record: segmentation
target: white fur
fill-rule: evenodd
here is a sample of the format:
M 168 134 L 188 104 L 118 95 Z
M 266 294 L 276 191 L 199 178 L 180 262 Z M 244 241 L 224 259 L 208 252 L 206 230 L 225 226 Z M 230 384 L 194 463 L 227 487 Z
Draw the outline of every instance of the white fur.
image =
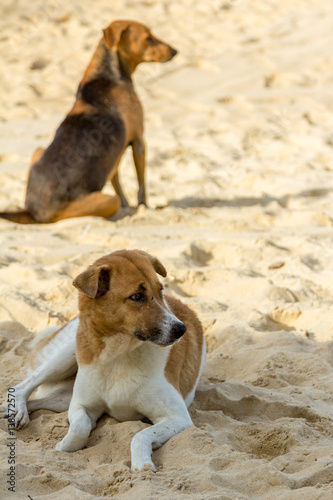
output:
M 79 367 L 68 412 L 70 426 L 67 435 L 54 447 L 58 450 L 72 452 L 81 449 L 86 445 L 90 432 L 94 428 L 99 417 L 105 412 L 118 420 L 133 420 L 147 417 L 155 424 L 137 433 L 132 440 L 131 447 L 132 469 L 140 470 L 146 465 L 155 468 L 151 458 L 152 450 L 160 446 L 173 436 L 192 424 L 187 408 L 192 402 L 197 384 L 203 368 L 205 357 L 205 344 L 203 350 L 200 372 L 194 388 L 187 396 L 185 401 L 175 388 L 166 380 L 164 372 L 171 347 L 163 346 L 147 341 L 143 342 L 119 334 L 105 339 L 106 346 L 96 360 L 89 364 Z M 15 423 L 19 429 L 29 421 L 28 412 L 44 407 L 63 412 L 68 405 L 73 383 L 70 378 L 76 370 L 76 335 L 80 320 L 76 319 L 67 324 L 53 340 L 40 351 L 37 362 L 41 363 L 27 379 L 15 387 L 16 409 Z M 164 310 L 163 327 L 163 338 L 167 342 L 171 324 L 176 318 L 171 312 Z M 37 386 L 41 386 L 38 395 L 43 396 L 41 400 L 26 401 Z M 47 335 L 44 330 L 40 337 Z M 2 415 L 6 412 L 3 406 Z
M 73 348 L 76 353 L 76 336 L 79 324 L 79 318 L 77 317 L 71 321 L 63 328 L 59 332 L 54 338 L 39 351 L 35 360 L 35 366 L 39 366 L 47 360 L 52 359 L 59 351 L 61 352 L 64 350 L 73 352 Z M 33 342 L 35 344 L 44 338 L 58 330 L 60 328 L 54 327 L 50 327 L 41 331 L 36 337 Z

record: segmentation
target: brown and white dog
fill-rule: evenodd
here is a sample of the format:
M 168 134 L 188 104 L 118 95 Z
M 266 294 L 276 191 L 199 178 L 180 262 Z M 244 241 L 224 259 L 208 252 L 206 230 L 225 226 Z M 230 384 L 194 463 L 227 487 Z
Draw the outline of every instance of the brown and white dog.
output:
M 137 22 L 125 20 L 113 21 L 103 32 L 103 35 L 87 68 L 79 85 L 74 105 L 57 130 L 53 141 L 46 149 L 38 148 L 32 157 L 26 192 L 25 209 L 11 212 L 1 212 L 0 217 L 20 223 L 48 223 L 67 218 L 92 215 L 108 218 L 115 214 L 121 206 L 129 206 L 120 183 L 117 169 L 122 155 L 127 147 L 131 146 L 139 185 L 138 204 L 146 204 L 145 181 L 145 145 L 143 137 L 143 112 L 141 104 L 133 86 L 132 75 L 139 63 L 146 62 L 166 62 L 172 59 L 177 51 L 154 36 L 147 26 Z M 109 179 L 110 179 L 117 195 L 113 196 L 101 193 L 102 188 Z
M 132 469 L 140 470 L 147 464 L 154 468 L 151 458 L 152 450 L 159 447 L 171 437 L 193 424 L 187 409 L 193 400 L 196 388 L 204 366 L 206 350 L 202 326 L 194 312 L 178 300 L 162 293 L 163 287 L 156 274 L 166 277 L 166 270 L 158 260 L 147 253 L 136 250 L 121 250 L 101 258 L 75 279 L 73 285 L 79 289 L 79 316 L 57 331 L 48 329 L 40 334 L 35 343 L 37 368 L 26 380 L 11 389 L 10 395 L 15 397 L 10 411 L 9 402 L 1 408 L 2 417 L 15 415 L 15 425 L 19 429 L 29 422 L 29 412 L 39 409 L 49 409 L 55 411 L 68 411 L 70 427 L 66 436 L 55 445 L 56 450 L 72 452 L 82 449 L 86 444 L 91 430 L 95 428 L 97 420 L 105 413 L 120 421 L 141 419 L 146 417 L 154 424 L 136 434 L 131 443 Z M 37 400 L 27 400 L 38 386 Z

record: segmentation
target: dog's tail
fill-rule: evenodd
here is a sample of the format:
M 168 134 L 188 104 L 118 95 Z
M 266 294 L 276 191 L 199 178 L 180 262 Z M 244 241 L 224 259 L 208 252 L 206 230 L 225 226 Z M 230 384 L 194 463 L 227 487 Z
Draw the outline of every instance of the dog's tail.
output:
M 22 224 L 36 224 L 37 222 L 28 211 L 27 211 L 23 209 L 21 210 L 6 212 L 0 212 L 0 218 L 8 220 L 14 222 Z

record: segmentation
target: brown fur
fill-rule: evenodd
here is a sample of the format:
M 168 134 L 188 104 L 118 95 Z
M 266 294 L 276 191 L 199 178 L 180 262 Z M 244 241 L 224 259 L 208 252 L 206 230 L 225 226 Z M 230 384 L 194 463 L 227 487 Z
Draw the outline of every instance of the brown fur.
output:
M 170 296 L 165 296 L 172 313 L 187 326 L 187 330 L 179 342 L 173 345 L 168 360 L 165 370 L 165 375 L 167 379 L 180 393 L 185 398 L 191 392 L 199 375 L 201 356 L 203 345 L 203 330 L 200 322 L 196 315 L 191 309 L 175 298 Z
M 144 331 L 149 337 L 149 333 L 159 321 L 160 309 L 156 304 L 163 302 L 160 294 L 161 286 L 156 275 L 155 270 L 166 275 L 165 269 L 158 260 L 141 251 L 128 251 L 124 250 L 113 253 L 98 260 L 74 280 L 74 284 L 81 292 L 79 296 L 80 324 L 77 336 L 77 352 L 79 364 L 88 364 L 98 357 L 105 346 L 104 337 L 115 336 L 117 345 L 125 349 L 135 347 L 140 341 L 132 336 L 134 329 Z M 142 308 L 127 298 L 139 291 L 141 283 L 146 287 L 150 302 L 148 309 L 142 315 Z
M 65 119 L 59 127 L 51 144 L 44 150 L 40 147 L 33 155 L 26 191 L 25 209 L 14 212 L 1 212 L 0 217 L 24 224 L 55 222 L 65 218 L 93 215 L 107 218 L 113 215 L 122 206 L 128 205 L 120 183 L 117 170 L 121 157 L 127 146 L 131 145 L 139 185 L 138 203 L 146 204 L 145 183 L 145 147 L 143 137 L 143 113 L 140 101 L 134 89 L 131 76 L 140 62 L 167 62 L 177 53 L 173 48 L 154 37 L 145 25 L 131 21 L 114 21 L 103 32 L 103 36 L 84 74 L 78 89 L 76 101 Z M 116 196 L 103 195 L 100 191 L 109 179 L 116 192 Z

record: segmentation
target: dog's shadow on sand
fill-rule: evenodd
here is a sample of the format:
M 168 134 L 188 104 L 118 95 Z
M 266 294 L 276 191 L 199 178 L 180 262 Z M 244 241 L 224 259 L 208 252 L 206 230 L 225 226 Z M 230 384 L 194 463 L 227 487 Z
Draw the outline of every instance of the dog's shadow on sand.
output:
M 184 209 L 191 208 L 202 208 L 225 207 L 249 207 L 258 205 L 264 207 L 268 206 L 273 202 L 275 202 L 283 208 L 287 208 L 290 200 L 300 198 L 318 198 L 327 196 L 332 192 L 333 188 L 313 188 L 313 189 L 302 191 L 298 193 L 288 194 L 278 197 L 268 195 L 264 195 L 260 197 L 242 197 L 230 199 L 202 197 L 189 196 L 179 200 L 172 199 L 165 205 L 157 206 L 155 210 L 162 210 L 167 207 L 172 207 Z M 112 217 L 108 220 L 115 222 L 125 218 L 134 216 L 141 207 L 123 207 Z
M 108 220 L 115 222 L 123 219 L 128 216 L 132 216 L 136 214 L 138 210 L 138 207 L 121 207 L 116 214 L 109 218 Z
M 265 195 L 260 197 L 245 197 L 229 199 L 216 198 L 194 197 L 189 196 L 179 200 L 170 200 L 167 206 L 171 206 L 179 208 L 201 208 L 224 207 L 248 207 L 258 205 L 265 207 L 274 202 L 278 203 L 283 208 L 287 208 L 289 201 L 296 198 L 316 198 L 323 197 L 331 193 L 332 188 L 312 188 L 314 189 L 307 190 L 294 194 L 287 194 L 280 197 L 274 197 L 269 195 Z

